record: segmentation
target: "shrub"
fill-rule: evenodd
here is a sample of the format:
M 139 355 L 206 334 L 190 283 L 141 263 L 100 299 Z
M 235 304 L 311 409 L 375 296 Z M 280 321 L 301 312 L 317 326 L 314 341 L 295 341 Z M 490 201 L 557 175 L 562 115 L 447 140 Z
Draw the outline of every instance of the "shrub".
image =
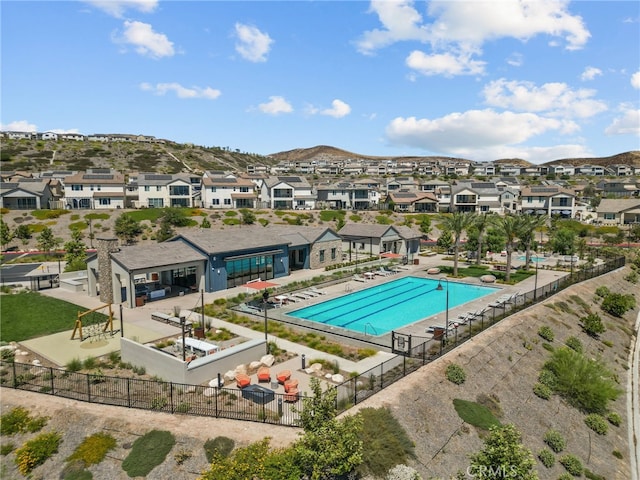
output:
M 572 476 L 571 474 L 564 472 L 566 473 L 561 474 L 558 478 L 558 480 L 574 480 L 573 474 Z
M 231 438 L 220 436 L 213 439 L 209 439 L 205 442 L 204 447 L 205 453 L 208 463 L 211 463 L 213 460 L 215 455 L 225 458 L 229 456 L 235 446 L 235 442 Z
M 44 416 L 38 417 L 32 417 L 26 409 L 22 407 L 16 407 L 0 417 L 0 434 L 5 435 L 13 435 L 17 433 L 24 433 L 28 432 L 33 433 L 42 429 L 47 423 L 48 417 Z
M 556 453 L 563 451 L 566 445 L 566 442 L 563 436 L 557 430 L 551 429 L 545 433 L 544 438 L 544 442 Z
M 385 480 L 420 480 L 421 478 L 418 472 L 414 469 L 408 466 L 402 464 L 398 464 L 388 471 Z
M 145 476 L 154 468 L 164 462 L 167 455 L 175 444 L 175 437 L 169 431 L 152 430 L 135 441 L 129 454 L 122 463 L 122 468 L 130 477 Z
M 606 480 L 606 477 L 603 476 L 590 471 L 589 469 L 585 469 L 584 472 L 585 477 L 590 480 Z
M 612 453 L 614 457 L 619 458 L 617 459 L 621 459 L 623 458 L 623 454 L 619 451 L 618 450 L 614 450 Z
M 544 339 L 550 342 L 553 341 L 554 337 L 554 333 L 552 329 L 550 327 L 546 326 L 541 326 L 538 331 L 538 335 Z
M 0 454 L 1 456 L 5 456 L 12 452 L 15 448 L 14 444 L 10 442 L 6 442 L 8 443 L 3 443 L 0 447 Z
M 582 326 L 583 330 L 590 336 L 594 337 L 598 337 L 599 334 L 604 332 L 605 328 L 603 323 L 599 315 L 595 314 L 590 314 L 585 317 L 581 318 Z
M 80 371 L 83 367 L 83 362 L 79 358 L 75 358 L 73 359 L 67 363 L 65 367 L 67 371 L 72 372 L 76 372 Z
M 629 294 L 625 295 L 616 293 L 609 293 L 604 299 L 601 306 L 602 310 L 616 317 L 622 317 L 628 310 L 632 310 L 636 304 L 634 296 Z
M 583 347 L 582 342 L 576 337 L 572 336 L 566 339 L 565 343 L 566 345 L 573 350 L 579 353 L 583 353 Z
M 536 383 L 533 388 L 534 394 L 539 397 L 546 400 L 550 399 L 552 394 L 552 390 L 547 386 L 541 383 Z
M 620 415 L 618 413 L 614 412 L 609 412 L 607 415 L 607 419 L 612 425 L 616 426 L 620 426 L 622 420 Z
M 579 458 L 573 455 L 565 455 L 558 460 L 564 467 L 568 473 L 574 476 L 581 476 L 583 472 L 583 467 L 582 463 Z
M 454 384 L 459 385 L 465 382 L 466 378 L 466 374 L 462 367 L 456 364 L 449 364 L 446 369 L 446 378 Z
M 555 463 L 555 455 L 549 450 L 545 448 L 538 453 L 538 457 L 541 463 L 547 468 L 551 468 Z
M 116 447 L 116 442 L 115 438 L 108 434 L 104 433 L 97 433 L 85 438 L 82 442 L 66 460 L 67 462 L 76 461 L 82 462 L 85 467 L 94 464 L 100 463 L 105 457 L 108 452 Z
M 478 403 L 460 399 L 454 399 L 453 401 L 455 410 L 463 421 L 481 429 L 487 430 L 492 426 L 500 426 L 500 422 L 496 416 L 492 413 L 490 409 L 485 406 Z
M 606 435 L 608 428 L 608 423 L 602 415 L 595 413 L 586 416 L 584 420 L 586 425 L 599 435 Z
M 538 379 L 540 383 L 550 388 L 554 390 L 557 385 L 557 377 L 552 371 L 547 369 L 543 369 L 540 373 Z
M 57 453 L 61 439 L 61 435 L 56 432 L 42 433 L 33 439 L 26 442 L 23 446 L 16 450 L 16 454 L 15 461 L 20 472 L 26 476 L 35 468 L 43 463 L 54 454 Z
M 611 292 L 607 286 L 600 286 L 595 290 L 595 294 L 600 297 L 603 298 Z

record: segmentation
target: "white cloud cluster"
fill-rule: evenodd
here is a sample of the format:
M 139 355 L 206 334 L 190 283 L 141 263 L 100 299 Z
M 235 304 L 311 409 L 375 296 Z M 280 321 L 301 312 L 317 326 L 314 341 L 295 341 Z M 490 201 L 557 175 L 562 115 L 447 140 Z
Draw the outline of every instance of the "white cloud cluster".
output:
M 123 35 L 114 35 L 113 40 L 117 43 L 133 45 L 136 51 L 141 55 L 157 59 L 164 57 L 170 57 L 174 55 L 175 51 L 173 43 L 164 34 L 155 32 L 150 24 L 137 21 L 125 21 Z
M 151 13 L 158 7 L 158 0 L 84 0 L 88 3 L 114 17 L 118 18 L 122 18 L 126 10 L 131 9 L 144 13 Z
M 0 130 L 4 131 L 27 132 L 37 132 L 37 125 L 30 123 L 26 120 L 17 120 L 19 121 L 14 121 L 7 124 L 0 124 Z
M 602 75 L 602 70 L 598 68 L 589 66 L 583 72 L 579 78 L 583 81 L 587 81 L 592 80 L 596 77 Z
M 640 89 L 640 71 L 639 71 L 632 74 L 630 82 L 633 88 L 638 89 Z
M 139 85 L 142 91 L 150 91 L 156 95 L 163 96 L 170 92 L 174 92 L 179 99 L 194 99 L 201 98 L 211 100 L 215 100 L 221 95 L 221 91 L 210 87 L 195 87 L 188 88 L 183 86 L 178 83 L 159 83 L 155 85 L 146 82 Z
M 565 83 L 556 82 L 543 84 L 540 88 L 531 82 L 521 81 L 509 81 L 505 79 L 500 79 L 486 84 L 483 90 L 486 104 L 490 106 L 521 111 L 544 112 L 548 115 L 584 118 L 591 117 L 608 109 L 606 104 L 594 98 L 596 91 L 588 89 L 573 89 Z
M 351 107 L 346 103 L 338 99 L 332 100 L 332 107 L 328 109 L 325 109 L 320 112 L 323 115 L 330 116 L 336 118 L 341 118 L 346 116 L 351 113 Z
M 238 40 L 235 47 L 237 52 L 245 59 L 252 62 L 265 62 L 273 41 L 268 34 L 262 32 L 257 28 L 252 26 L 236 23 L 235 26 L 235 32 Z
M 431 44 L 431 53 L 413 51 L 406 60 L 407 65 L 424 75 L 473 75 L 484 73 L 485 63 L 471 58 L 482 54 L 481 46 L 488 41 L 503 38 L 514 38 L 525 41 L 538 35 L 546 35 L 556 38 L 564 38 L 567 50 L 581 49 L 591 36 L 580 17 L 572 15 L 567 11 L 568 0 L 480 1 L 468 2 L 444 0 L 429 2 L 427 14 L 434 19 L 433 23 L 424 23 L 423 16 L 415 9 L 413 0 L 372 0 L 370 12 L 377 14 L 383 28 L 365 31 L 355 45 L 362 54 L 373 54 L 376 50 L 401 41 L 415 41 Z M 516 57 L 515 62 L 521 65 L 521 59 Z
M 266 114 L 272 115 L 276 115 L 293 112 L 293 109 L 291 105 L 284 97 L 280 96 L 269 96 L 269 102 L 259 104 L 259 110 Z
M 604 130 L 607 135 L 631 135 L 640 136 L 640 109 L 634 108 L 627 104 L 620 106 L 621 115 L 613 120 L 611 124 Z

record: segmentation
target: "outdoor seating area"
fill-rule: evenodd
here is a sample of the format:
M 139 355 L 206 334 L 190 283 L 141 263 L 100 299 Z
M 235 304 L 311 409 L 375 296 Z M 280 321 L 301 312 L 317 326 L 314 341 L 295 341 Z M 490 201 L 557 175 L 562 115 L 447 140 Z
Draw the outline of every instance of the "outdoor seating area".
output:
M 277 373 L 276 378 L 279 384 L 284 385 L 285 382 L 290 379 L 291 375 L 291 371 L 289 370 L 284 370 Z
M 235 377 L 236 383 L 237 388 L 242 389 L 250 385 L 251 383 L 251 379 L 248 375 L 241 373 L 237 373 Z
M 258 369 L 257 373 L 257 377 L 259 382 L 270 382 L 271 380 L 271 376 L 269 367 L 263 366 Z

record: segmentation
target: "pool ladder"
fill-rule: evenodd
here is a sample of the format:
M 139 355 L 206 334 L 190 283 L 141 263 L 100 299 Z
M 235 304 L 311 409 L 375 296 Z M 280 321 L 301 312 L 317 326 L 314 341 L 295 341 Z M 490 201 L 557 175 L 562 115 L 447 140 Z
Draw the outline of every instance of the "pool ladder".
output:
M 377 332 L 371 323 L 367 322 L 365 325 L 364 334 L 366 337 L 367 333 L 367 327 L 370 327 L 373 332 L 373 335 L 377 336 L 378 335 Z

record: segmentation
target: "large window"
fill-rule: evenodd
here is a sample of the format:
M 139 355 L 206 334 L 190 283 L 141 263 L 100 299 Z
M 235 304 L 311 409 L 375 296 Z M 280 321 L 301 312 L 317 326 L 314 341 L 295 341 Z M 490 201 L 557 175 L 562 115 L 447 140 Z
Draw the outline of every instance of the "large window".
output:
M 79 185 L 75 184 L 71 186 L 72 191 L 82 191 L 83 189 L 83 185 Z
M 156 208 L 162 208 L 164 207 L 164 203 L 162 198 L 149 198 L 148 201 L 148 206 L 151 208 L 155 207 Z
M 319 253 L 319 260 L 320 262 L 324 262 L 325 260 L 325 250 L 320 250 Z
M 227 273 L 227 288 L 241 285 L 251 280 L 255 280 L 259 278 L 265 280 L 274 279 L 273 264 L 273 255 L 259 256 L 225 261 Z
M 188 196 L 189 194 L 189 187 L 187 186 L 178 185 L 174 186 L 170 186 L 169 191 L 170 189 L 170 195 L 173 196 Z
M 34 198 L 17 198 L 17 208 L 20 209 L 36 209 L 36 199 Z
M 99 205 L 110 205 L 111 203 L 111 199 L 109 198 L 100 198 L 98 199 Z

